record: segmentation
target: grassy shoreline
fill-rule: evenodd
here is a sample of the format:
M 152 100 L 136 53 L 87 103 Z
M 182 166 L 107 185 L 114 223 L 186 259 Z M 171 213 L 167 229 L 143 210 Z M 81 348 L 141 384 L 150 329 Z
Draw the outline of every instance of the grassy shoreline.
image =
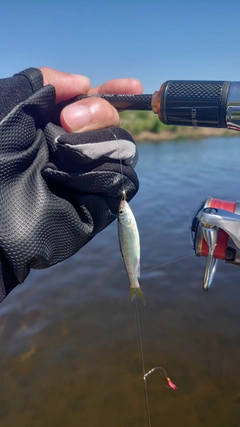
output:
M 155 141 L 157 142 L 187 139 L 202 139 L 212 137 L 226 136 L 228 137 L 237 135 L 238 133 L 227 129 L 209 128 L 196 127 L 174 126 L 167 126 L 160 122 L 157 115 L 149 111 L 125 111 L 120 113 L 120 121 L 121 127 L 125 129 L 133 136 L 136 141 Z

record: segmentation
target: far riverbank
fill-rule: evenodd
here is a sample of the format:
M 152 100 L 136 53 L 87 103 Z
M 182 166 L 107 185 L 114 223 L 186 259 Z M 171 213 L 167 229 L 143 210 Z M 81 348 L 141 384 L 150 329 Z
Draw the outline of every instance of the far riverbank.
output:
M 136 141 L 154 141 L 158 142 L 188 139 L 201 139 L 211 137 L 220 137 L 224 136 L 228 137 L 237 135 L 238 132 L 226 129 L 193 127 L 179 126 L 172 126 L 174 125 L 167 126 L 160 122 L 157 115 L 149 111 L 125 111 L 120 113 L 120 125 L 132 135 Z
M 193 127 L 178 127 L 175 131 L 169 130 L 163 130 L 157 133 L 152 132 L 148 131 L 143 131 L 138 134 L 134 135 L 133 136 L 136 141 L 160 141 L 158 142 L 169 141 L 187 139 L 196 139 L 194 140 L 212 137 L 220 137 L 224 136 L 229 137 L 237 136 L 238 132 L 226 129 L 207 128 Z

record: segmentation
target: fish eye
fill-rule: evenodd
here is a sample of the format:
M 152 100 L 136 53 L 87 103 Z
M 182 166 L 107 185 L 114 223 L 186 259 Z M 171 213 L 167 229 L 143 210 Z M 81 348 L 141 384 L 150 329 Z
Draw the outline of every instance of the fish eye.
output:
M 121 215 L 124 213 L 123 209 L 120 209 L 119 212 L 120 216 Z

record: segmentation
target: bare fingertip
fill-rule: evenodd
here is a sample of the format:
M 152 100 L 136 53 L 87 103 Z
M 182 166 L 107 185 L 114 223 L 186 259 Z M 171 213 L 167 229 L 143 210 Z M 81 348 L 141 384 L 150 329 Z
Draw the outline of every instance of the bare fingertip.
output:
M 88 77 L 77 74 L 71 74 L 72 78 L 75 80 L 76 88 L 79 87 L 79 94 L 84 93 L 84 94 L 87 93 L 90 87 L 90 79 Z

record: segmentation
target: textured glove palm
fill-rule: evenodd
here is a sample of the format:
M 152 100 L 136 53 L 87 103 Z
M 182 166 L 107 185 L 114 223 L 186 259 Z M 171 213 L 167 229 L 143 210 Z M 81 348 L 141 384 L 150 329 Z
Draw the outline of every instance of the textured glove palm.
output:
M 4 298 L 17 283 L 23 282 L 31 268 L 39 269 L 51 266 L 71 256 L 116 218 L 123 182 L 129 201 L 138 190 L 138 181 L 133 168 L 136 157 L 136 146 L 130 135 L 121 128 L 112 128 L 84 133 L 68 134 L 62 128 L 51 123 L 49 118 L 55 106 L 55 89 L 51 86 L 46 86 L 37 91 L 10 111 L 0 122 L 0 186 L 1 190 L 0 221 L 0 244 L 1 252 L 0 261 L 2 268 L 0 275 L 0 301 Z

